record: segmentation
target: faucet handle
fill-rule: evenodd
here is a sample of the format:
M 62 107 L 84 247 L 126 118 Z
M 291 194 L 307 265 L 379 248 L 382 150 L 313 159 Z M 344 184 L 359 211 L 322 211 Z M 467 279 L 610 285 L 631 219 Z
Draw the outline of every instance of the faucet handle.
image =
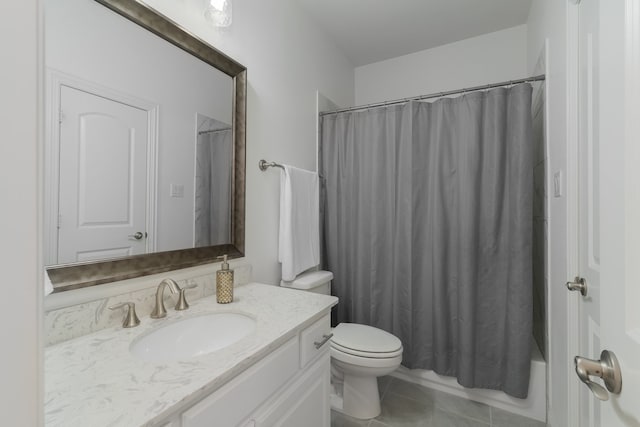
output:
M 123 328 L 130 328 L 138 326 L 140 323 L 140 321 L 136 314 L 135 307 L 135 303 L 131 302 L 126 302 L 118 304 L 108 307 L 112 310 L 118 309 L 124 307 L 128 307 L 127 313 L 123 321 Z
M 190 284 L 180 289 L 179 294 L 178 300 L 175 306 L 175 310 L 179 311 L 188 309 L 189 305 L 186 300 L 185 295 L 185 291 L 188 289 L 192 289 L 197 287 L 197 284 Z

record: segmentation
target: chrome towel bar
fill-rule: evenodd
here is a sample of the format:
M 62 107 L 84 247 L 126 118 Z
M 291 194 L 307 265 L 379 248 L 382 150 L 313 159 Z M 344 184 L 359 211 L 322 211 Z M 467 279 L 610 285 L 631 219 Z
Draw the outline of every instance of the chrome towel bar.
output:
M 283 169 L 285 168 L 280 164 L 273 162 L 267 162 L 267 161 L 263 159 L 259 161 L 259 168 L 261 171 L 265 171 L 270 167 L 277 167 Z

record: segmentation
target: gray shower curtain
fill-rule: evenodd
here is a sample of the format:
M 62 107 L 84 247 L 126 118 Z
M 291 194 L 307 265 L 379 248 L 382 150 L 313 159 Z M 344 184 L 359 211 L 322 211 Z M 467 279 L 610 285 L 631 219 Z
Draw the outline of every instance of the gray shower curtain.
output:
M 426 369 L 457 378 L 460 385 L 501 390 L 516 397 L 526 398 L 528 390 L 532 328 L 532 185 L 531 86 L 526 84 L 435 101 L 421 102 L 323 116 L 321 123 L 321 154 L 324 266 L 334 273 L 333 291 L 340 299 L 337 309 L 337 321 L 369 324 L 391 332 L 400 338 L 404 347 L 403 366 Z
M 227 129 L 198 135 L 196 147 L 196 154 L 194 232 L 194 247 L 202 247 L 224 244 L 231 242 L 231 191 L 233 156 L 232 129 Z

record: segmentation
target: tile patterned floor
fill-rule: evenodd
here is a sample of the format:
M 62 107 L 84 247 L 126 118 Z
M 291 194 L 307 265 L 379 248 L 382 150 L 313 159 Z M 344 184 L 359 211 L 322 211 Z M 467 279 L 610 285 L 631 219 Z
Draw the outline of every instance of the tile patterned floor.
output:
M 357 420 L 332 410 L 331 427 L 418 427 L 422 426 L 437 427 L 545 427 L 544 423 L 509 413 L 493 407 L 434 390 L 415 384 L 391 377 L 381 377 L 379 381 L 382 411 L 380 415 L 372 420 Z

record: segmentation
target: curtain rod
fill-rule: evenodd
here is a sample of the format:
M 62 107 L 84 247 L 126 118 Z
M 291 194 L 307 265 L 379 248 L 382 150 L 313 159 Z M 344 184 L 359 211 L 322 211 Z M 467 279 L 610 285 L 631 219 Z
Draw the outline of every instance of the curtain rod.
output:
M 363 110 L 378 107 L 405 103 L 411 101 L 415 101 L 432 98 L 437 98 L 451 95 L 477 91 L 490 89 L 504 86 L 508 86 L 517 84 L 545 80 L 545 74 L 519 79 L 490 84 L 455 90 L 428 94 L 415 97 L 411 97 L 395 100 L 376 103 L 352 107 L 325 112 L 322 112 L 318 115 L 323 116 L 345 112 Z
M 198 135 L 206 134 L 211 133 L 227 131 L 232 129 L 230 126 L 229 128 L 225 128 L 214 130 L 198 131 Z

